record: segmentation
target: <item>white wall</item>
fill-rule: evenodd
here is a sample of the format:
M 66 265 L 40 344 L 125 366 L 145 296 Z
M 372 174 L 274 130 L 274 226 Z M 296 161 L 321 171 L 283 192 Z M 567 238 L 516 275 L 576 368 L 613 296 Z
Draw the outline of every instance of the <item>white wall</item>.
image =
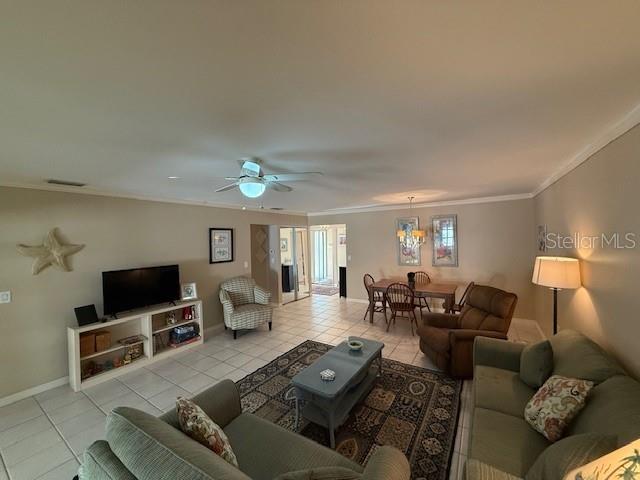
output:
M 346 253 L 352 258 L 347 264 L 347 297 L 366 299 L 362 278 L 365 273 L 371 273 L 376 278 L 392 276 L 406 277 L 407 271 L 426 270 L 433 279 L 439 279 L 460 284 L 458 296 L 469 281 L 487 284 L 515 292 L 519 298 L 516 316 L 534 319 L 531 274 L 534 259 L 535 231 L 532 199 L 511 201 L 413 209 L 412 216 L 419 216 L 421 227 L 428 227 L 432 215 L 458 214 L 459 267 L 432 267 L 431 262 L 431 247 L 429 242 L 421 248 L 422 258 L 422 267 L 406 267 L 398 265 L 397 256 L 396 218 L 408 216 L 408 208 L 361 213 L 314 216 L 309 217 L 310 225 L 346 224 L 347 240 Z
M 640 375 L 640 356 L 638 352 L 640 297 L 637 290 L 640 283 L 640 193 L 639 183 L 640 175 L 640 126 L 636 126 L 594 155 L 587 161 L 544 191 L 535 198 L 535 218 L 538 225 L 546 224 L 548 232 L 569 235 L 577 232 L 584 236 L 593 236 L 632 233 L 637 243 L 636 248 L 618 249 L 609 247 L 557 249 L 547 252 L 552 255 L 580 257 L 583 288 L 559 292 L 559 328 L 572 328 L 581 331 L 615 353 L 624 365 L 636 376 Z M 552 314 L 551 294 L 545 287 L 535 287 L 536 315 L 542 327 L 548 334 L 551 330 Z
M 307 217 L 136 200 L 98 196 L 0 187 L 0 291 L 11 290 L 14 300 L 9 304 L 0 304 L 0 337 L 2 341 L 0 352 L 0 398 L 66 376 L 67 370 L 66 326 L 76 324 L 73 307 L 94 303 L 102 311 L 101 271 L 165 264 L 179 264 L 182 282 L 196 281 L 199 295 L 203 301 L 205 328 L 222 323 L 222 312 L 217 295 L 219 282 L 234 275 L 251 275 L 250 224 L 289 224 L 306 225 Z M 86 244 L 85 248 L 71 259 L 74 272 L 61 272 L 50 268 L 35 276 L 31 275 L 31 259 L 20 256 L 15 248 L 17 243 L 38 244 L 52 227 L 59 227 L 64 239 L 69 242 Z M 209 265 L 208 231 L 209 227 L 227 227 L 234 229 L 235 262 Z

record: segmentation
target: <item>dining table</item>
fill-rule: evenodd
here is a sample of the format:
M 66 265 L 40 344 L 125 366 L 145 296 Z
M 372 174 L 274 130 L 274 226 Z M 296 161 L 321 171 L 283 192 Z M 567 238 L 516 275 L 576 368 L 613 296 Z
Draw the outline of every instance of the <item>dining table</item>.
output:
M 458 284 L 450 283 L 435 282 L 431 281 L 426 283 L 416 283 L 412 288 L 416 297 L 439 298 L 444 299 L 444 306 L 445 313 L 452 313 L 455 300 L 455 294 Z M 408 284 L 405 278 L 395 278 L 383 278 L 375 282 L 370 286 L 369 293 L 369 317 L 370 323 L 373 323 L 374 305 L 375 292 L 379 292 L 383 294 L 383 305 L 385 308 L 384 312 L 386 318 L 386 300 L 384 295 L 388 287 L 394 283 L 401 283 Z

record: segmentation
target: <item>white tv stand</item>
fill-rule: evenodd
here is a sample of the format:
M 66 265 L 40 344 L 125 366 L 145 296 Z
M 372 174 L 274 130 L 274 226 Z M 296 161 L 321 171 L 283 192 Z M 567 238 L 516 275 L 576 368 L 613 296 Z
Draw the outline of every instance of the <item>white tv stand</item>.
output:
M 147 365 L 159 359 L 168 357 L 184 350 L 203 343 L 204 339 L 202 304 L 200 300 L 175 302 L 175 305 L 167 305 L 128 312 L 122 314 L 115 319 L 83 326 L 68 327 L 69 382 L 75 392 Z M 82 367 L 84 362 L 92 361 L 97 362 L 109 360 L 122 354 L 125 346 L 119 344 L 117 340 L 134 335 L 140 335 L 143 346 L 143 356 L 125 365 L 98 373 L 86 378 L 82 379 Z M 84 333 L 102 330 L 107 330 L 111 332 L 111 347 L 107 349 L 85 356 L 80 356 L 80 335 Z M 199 329 L 200 339 L 177 347 L 165 345 L 160 348 L 155 347 L 169 335 L 169 331 L 175 327 L 197 322 Z M 182 320 L 182 308 L 194 306 L 195 315 L 192 320 Z M 165 318 L 167 313 L 174 311 L 176 318 L 176 324 L 167 324 Z

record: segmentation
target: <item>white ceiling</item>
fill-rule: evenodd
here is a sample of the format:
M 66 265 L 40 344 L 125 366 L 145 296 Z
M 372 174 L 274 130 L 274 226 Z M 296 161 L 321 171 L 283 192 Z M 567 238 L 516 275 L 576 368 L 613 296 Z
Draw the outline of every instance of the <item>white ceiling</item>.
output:
M 406 201 L 407 192 L 419 193 L 417 201 L 440 201 L 531 192 L 595 138 L 640 103 L 640 1 L 489 1 L 363 0 L 92 1 L 42 2 L 4 2 L 0 19 L 0 183 L 41 184 L 46 177 L 86 182 L 90 189 L 137 196 L 253 206 L 236 191 L 215 194 L 212 190 L 227 183 L 222 177 L 238 174 L 237 158 L 252 154 L 264 158 L 267 172 L 322 171 L 325 176 L 311 182 L 293 184 L 294 193 L 266 192 L 264 205 L 308 212 Z

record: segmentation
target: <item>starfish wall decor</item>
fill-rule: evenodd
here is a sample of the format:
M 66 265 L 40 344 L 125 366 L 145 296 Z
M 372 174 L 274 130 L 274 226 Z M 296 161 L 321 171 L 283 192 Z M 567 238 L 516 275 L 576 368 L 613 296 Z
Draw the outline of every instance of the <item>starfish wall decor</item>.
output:
M 25 256 L 35 258 L 32 267 L 32 274 L 36 275 L 46 268 L 52 265 L 60 270 L 68 272 L 72 270 L 67 262 L 67 258 L 84 248 L 84 245 L 65 244 L 61 243 L 57 237 L 57 228 L 53 228 L 49 232 L 42 245 L 34 246 L 30 246 L 22 244 L 17 245 L 18 252 Z

